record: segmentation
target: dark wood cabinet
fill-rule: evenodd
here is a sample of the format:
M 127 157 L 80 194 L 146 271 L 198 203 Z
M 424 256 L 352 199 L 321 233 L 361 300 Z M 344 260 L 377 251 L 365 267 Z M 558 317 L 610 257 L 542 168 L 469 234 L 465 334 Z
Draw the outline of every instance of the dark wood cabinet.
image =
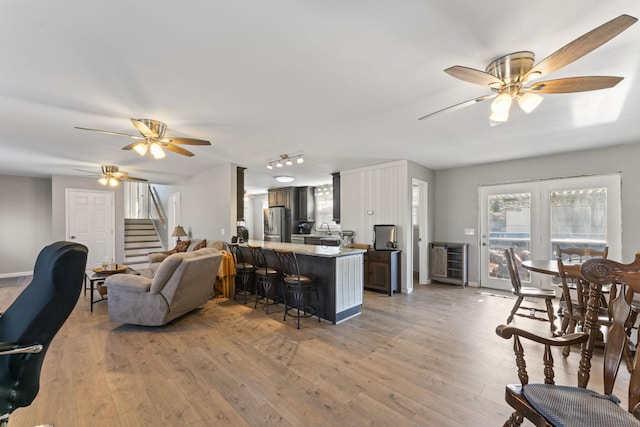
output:
M 236 193 L 237 201 L 237 221 L 244 221 L 244 172 L 246 168 L 242 167 L 237 167 L 237 195 Z
M 364 256 L 364 288 L 370 290 L 383 291 L 390 296 L 395 292 L 400 292 L 400 261 L 401 251 L 367 251 Z
M 297 197 L 297 209 L 293 212 L 295 212 L 295 216 L 294 220 L 306 222 L 309 221 L 315 221 L 315 187 L 306 186 L 304 187 L 296 187 Z
M 340 185 L 340 172 L 336 172 L 331 174 L 333 178 L 333 220 L 336 224 L 340 224 L 341 217 L 340 212 L 340 192 L 341 194 Z

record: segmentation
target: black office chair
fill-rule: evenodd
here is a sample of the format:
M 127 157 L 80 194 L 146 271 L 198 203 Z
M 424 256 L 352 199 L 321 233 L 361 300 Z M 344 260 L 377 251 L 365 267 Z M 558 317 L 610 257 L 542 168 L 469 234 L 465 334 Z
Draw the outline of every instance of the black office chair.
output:
M 88 249 L 81 244 L 69 242 L 56 242 L 42 249 L 36 260 L 33 277 L 31 282 L 5 312 L 0 315 L 0 415 L 0 426 L 7 426 L 9 416 L 15 409 L 30 405 L 39 391 L 39 382 L 41 369 L 47 349 L 55 335 L 67 319 L 76 304 L 83 285 Z

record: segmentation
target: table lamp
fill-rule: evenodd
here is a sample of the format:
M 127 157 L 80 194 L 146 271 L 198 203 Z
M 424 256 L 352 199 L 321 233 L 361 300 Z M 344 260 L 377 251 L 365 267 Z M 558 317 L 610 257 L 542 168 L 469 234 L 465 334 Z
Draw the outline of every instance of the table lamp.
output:
M 187 235 L 187 234 L 182 226 L 178 225 L 179 226 L 176 226 L 170 236 L 177 237 L 177 239 L 176 243 L 180 242 L 180 237 L 188 236 Z

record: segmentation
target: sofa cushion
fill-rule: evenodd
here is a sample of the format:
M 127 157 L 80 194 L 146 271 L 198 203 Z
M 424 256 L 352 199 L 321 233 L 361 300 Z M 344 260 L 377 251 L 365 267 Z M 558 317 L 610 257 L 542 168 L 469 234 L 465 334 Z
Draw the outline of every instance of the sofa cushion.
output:
M 150 290 L 151 294 L 156 294 L 160 293 L 168 281 L 180 265 L 184 259 L 194 258 L 199 256 L 211 254 L 217 254 L 220 252 L 213 248 L 203 248 L 196 251 L 183 252 L 170 255 L 163 261 L 160 264 L 155 273 L 152 285 Z
M 105 278 L 105 284 L 107 288 L 118 288 L 125 289 L 132 292 L 149 292 L 152 283 L 151 279 L 140 275 L 128 274 L 115 274 Z
M 186 252 L 191 242 L 191 240 L 187 240 L 185 241 L 181 241 L 177 243 L 175 247 L 172 251 L 176 251 L 173 253 L 177 253 Z
M 194 252 L 196 250 L 198 250 L 207 247 L 207 240 L 205 239 L 203 239 L 193 247 Z

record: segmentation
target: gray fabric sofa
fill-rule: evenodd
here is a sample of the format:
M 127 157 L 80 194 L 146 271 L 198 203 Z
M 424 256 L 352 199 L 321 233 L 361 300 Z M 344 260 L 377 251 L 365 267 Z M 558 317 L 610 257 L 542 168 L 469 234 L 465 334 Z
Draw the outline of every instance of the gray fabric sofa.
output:
M 149 269 L 153 278 L 162 261 L 167 258 L 170 254 L 167 252 L 156 252 L 148 254 L 149 265 Z M 205 239 L 206 247 L 209 248 L 213 248 L 219 250 L 223 250 L 225 247 L 223 242 L 219 241 L 213 241 Z M 190 241 L 190 243 L 185 252 L 190 252 L 203 241 L 199 239 L 195 239 Z
M 204 248 L 196 251 L 176 253 L 168 256 L 160 264 L 153 278 L 128 274 L 116 274 L 108 277 L 105 281 L 108 291 L 108 306 L 110 321 L 140 325 L 153 326 L 163 325 L 185 314 L 206 303 L 214 294 L 214 283 L 223 255 L 215 248 Z

